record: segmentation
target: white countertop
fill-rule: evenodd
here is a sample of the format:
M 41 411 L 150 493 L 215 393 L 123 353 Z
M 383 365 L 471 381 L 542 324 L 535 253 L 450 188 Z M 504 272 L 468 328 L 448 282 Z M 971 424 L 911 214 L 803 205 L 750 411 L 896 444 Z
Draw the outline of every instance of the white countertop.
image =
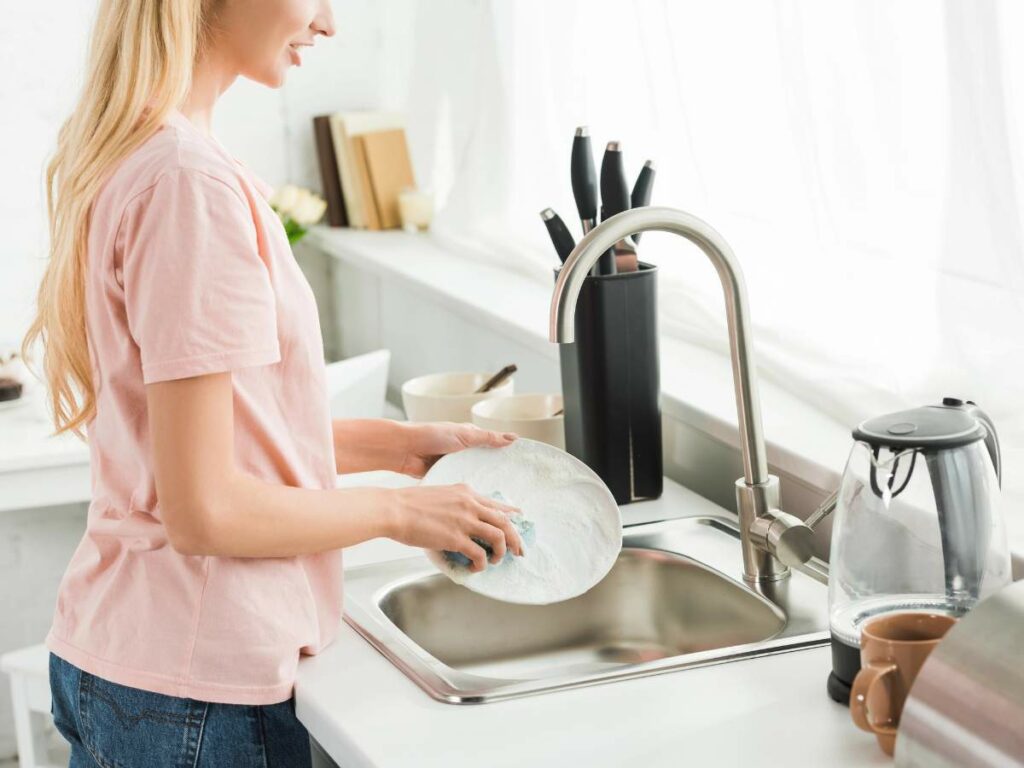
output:
M 0 409 L 0 512 L 18 509 L 88 501 L 91 490 L 88 447 L 83 441 L 70 434 L 53 436 L 53 427 L 38 388 L 31 388 L 15 406 L 6 406 Z
M 429 768 L 467 760 L 490 766 L 542 767 L 551 765 L 622 766 L 700 766 L 754 764 L 765 766 L 866 766 L 891 764 L 870 736 L 853 727 L 848 709 L 829 700 L 824 688 L 830 666 L 830 650 L 826 647 L 481 705 L 454 705 L 434 701 L 345 623 L 334 643 L 319 655 L 301 660 L 296 687 L 297 715 L 321 745 L 344 768 L 410 766 Z M 623 507 L 624 525 L 702 512 L 721 515 L 724 510 L 667 479 L 662 499 Z M 345 550 L 345 568 L 420 554 L 418 550 L 382 539 Z M 345 478 L 345 485 L 402 482 L 384 473 Z
M 33 394 L 27 394 L 13 405 L 6 403 L 0 410 L 0 473 L 30 468 L 34 469 L 58 465 L 89 463 L 89 450 L 84 442 L 70 434 L 53 436 L 53 426 L 38 390 L 33 390 Z

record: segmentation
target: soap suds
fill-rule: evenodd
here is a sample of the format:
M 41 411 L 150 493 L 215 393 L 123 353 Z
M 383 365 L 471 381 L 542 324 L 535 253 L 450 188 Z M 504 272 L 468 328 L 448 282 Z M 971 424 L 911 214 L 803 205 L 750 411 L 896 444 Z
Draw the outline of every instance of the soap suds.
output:
M 436 551 L 427 555 L 448 577 L 482 594 L 508 602 L 542 604 L 568 599 L 591 589 L 610 569 L 621 548 L 621 518 L 613 497 L 597 476 L 574 457 L 550 446 L 521 438 L 511 445 L 500 449 L 478 448 L 447 455 L 434 466 L 422 482 L 433 485 L 466 483 L 483 495 L 500 494 L 534 523 L 533 544 L 524 547 L 523 557 L 511 556 L 477 574 L 453 563 Z

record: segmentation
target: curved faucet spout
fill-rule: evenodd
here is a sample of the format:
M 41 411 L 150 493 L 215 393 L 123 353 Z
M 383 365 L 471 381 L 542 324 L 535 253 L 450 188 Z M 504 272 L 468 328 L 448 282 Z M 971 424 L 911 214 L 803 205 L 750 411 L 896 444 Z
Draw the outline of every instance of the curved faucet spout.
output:
M 584 281 L 600 255 L 620 240 L 637 232 L 662 231 L 681 236 L 697 245 L 713 263 L 721 281 L 725 297 L 733 374 L 741 444 L 743 448 L 744 478 L 748 485 L 760 485 L 769 479 L 752 349 L 748 302 L 742 271 L 730 247 L 721 235 L 703 220 L 680 210 L 664 207 L 642 207 L 623 212 L 610 218 L 588 233 L 576 246 L 560 271 L 555 287 L 550 310 L 550 341 L 558 343 L 572 343 L 574 339 L 574 320 L 577 300 Z
M 585 279 L 599 256 L 619 241 L 636 233 L 654 230 L 672 233 L 695 243 L 715 266 L 724 292 L 744 476 L 736 482 L 736 490 L 745 578 L 752 582 L 771 582 L 788 576 L 788 566 L 809 560 L 813 549 L 810 528 L 798 519 L 779 510 L 779 481 L 768 472 L 752 347 L 752 337 L 747 294 L 739 263 L 723 237 L 703 220 L 682 211 L 664 207 L 642 207 L 625 211 L 610 218 L 585 235 L 568 257 L 558 276 L 550 309 L 550 340 L 559 343 L 574 342 L 576 303 Z

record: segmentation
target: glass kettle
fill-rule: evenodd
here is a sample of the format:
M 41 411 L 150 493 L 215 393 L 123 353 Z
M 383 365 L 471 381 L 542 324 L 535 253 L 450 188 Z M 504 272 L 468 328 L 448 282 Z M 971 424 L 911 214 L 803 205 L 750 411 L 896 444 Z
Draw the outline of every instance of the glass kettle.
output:
M 1009 583 L 1011 576 L 1010 558 L 999 502 L 1001 463 L 998 436 L 990 419 L 976 404 L 948 397 L 941 403 L 877 417 L 861 423 L 853 432 L 854 441 L 836 501 L 829 570 L 829 605 L 833 668 L 828 683 L 830 697 L 848 704 L 850 686 L 860 667 L 859 642 L 862 623 L 875 616 L 894 611 L 920 611 L 961 616 L 982 599 Z

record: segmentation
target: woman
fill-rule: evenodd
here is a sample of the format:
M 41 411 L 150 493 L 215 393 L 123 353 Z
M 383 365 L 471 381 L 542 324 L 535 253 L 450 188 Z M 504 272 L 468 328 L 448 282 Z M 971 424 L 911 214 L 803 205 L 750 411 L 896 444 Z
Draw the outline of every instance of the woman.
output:
M 329 421 L 317 308 L 266 197 L 269 190 L 223 148 L 208 132 L 215 101 L 240 75 L 275 88 L 316 37 L 335 33 L 328 0 L 102 0 L 81 100 L 63 127 L 47 178 L 52 252 L 26 348 L 40 340 L 58 431 L 88 432 L 94 485 L 86 532 L 64 576 L 48 641 L 54 721 L 72 746 L 72 766 L 308 766 L 309 738 L 294 714 L 292 683 L 300 654 L 315 654 L 331 642 L 340 622 L 342 597 L 340 548 L 382 536 L 415 546 L 464 552 L 477 572 L 486 566 L 486 552 L 473 538 L 490 543 L 493 563 L 523 546 L 505 514 L 515 510 L 461 486 L 339 490 L 333 487 L 336 473 L 386 468 L 419 477 L 441 455 L 475 445 L 502 447 L 516 438 L 460 424 L 409 425 L 379 420 Z

